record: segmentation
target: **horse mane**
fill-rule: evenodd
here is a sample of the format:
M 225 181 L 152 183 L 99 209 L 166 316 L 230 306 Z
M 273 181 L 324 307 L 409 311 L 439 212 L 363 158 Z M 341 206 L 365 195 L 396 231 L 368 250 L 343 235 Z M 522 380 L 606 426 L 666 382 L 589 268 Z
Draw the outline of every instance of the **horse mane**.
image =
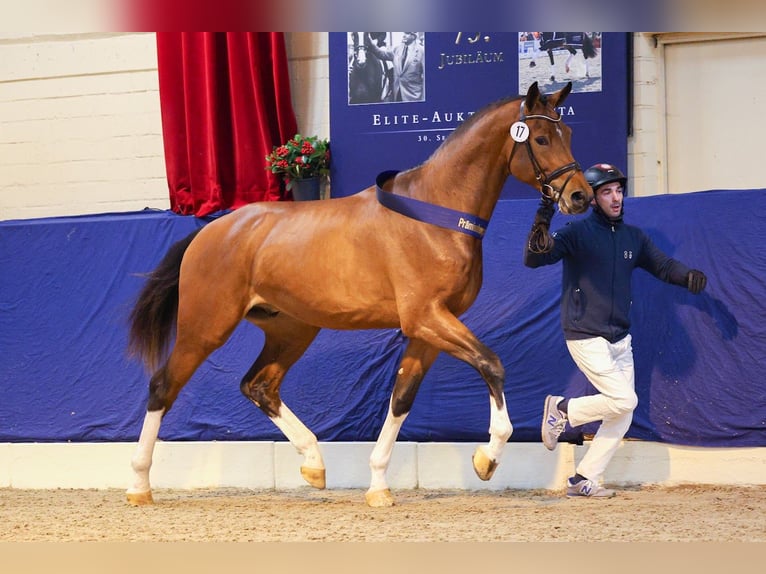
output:
M 489 114 L 509 102 L 521 99 L 522 96 L 516 95 L 518 96 L 510 96 L 485 105 L 473 114 L 456 128 L 445 141 L 446 142 L 455 138 L 459 138 L 463 132 L 467 131 L 484 116 Z
M 508 96 L 490 103 L 480 108 L 466 120 L 456 127 L 443 142 L 441 145 L 436 148 L 428 159 L 428 161 L 436 157 L 446 148 L 450 147 L 453 143 L 461 138 L 463 134 L 471 129 L 474 124 L 480 121 L 480 119 L 508 103 L 513 101 L 517 101 L 526 96 L 516 95 L 514 96 Z M 405 171 L 410 171 L 418 169 L 425 164 L 422 163 Z
M 483 117 L 493 112 L 504 105 L 513 101 L 517 101 L 522 99 L 527 96 L 518 95 L 508 96 L 499 100 L 490 103 L 482 107 L 456 128 L 445 141 L 445 145 L 453 139 L 459 139 L 464 132 L 470 130 L 472 126 L 476 123 Z M 540 93 L 540 100 L 544 105 L 547 101 L 547 95 Z
M 497 109 L 512 101 L 517 101 L 523 99 L 525 95 L 516 95 L 512 96 L 508 96 L 499 100 L 490 103 L 481 108 L 456 128 L 445 141 L 445 144 L 454 139 L 460 138 L 463 132 L 470 130 L 473 125 L 483 117 L 493 112 Z M 546 103 L 547 99 L 546 95 L 540 93 L 540 99 L 542 103 Z

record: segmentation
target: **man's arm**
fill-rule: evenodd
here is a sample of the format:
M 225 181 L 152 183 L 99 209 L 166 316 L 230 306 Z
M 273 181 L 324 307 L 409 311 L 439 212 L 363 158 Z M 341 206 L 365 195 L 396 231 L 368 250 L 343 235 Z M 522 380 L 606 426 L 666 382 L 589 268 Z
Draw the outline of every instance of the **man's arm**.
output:
M 648 271 L 656 277 L 666 282 L 687 288 L 692 294 L 698 294 L 705 289 L 707 281 L 705 274 L 701 271 L 689 268 L 679 261 L 670 257 L 663 252 L 651 241 L 647 235 L 642 232 L 642 249 L 638 265 Z
M 370 37 L 367 31 L 364 35 L 364 43 L 365 47 L 373 52 L 377 58 L 384 60 L 394 60 L 393 50 L 389 49 L 382 49 L 375 44 Z

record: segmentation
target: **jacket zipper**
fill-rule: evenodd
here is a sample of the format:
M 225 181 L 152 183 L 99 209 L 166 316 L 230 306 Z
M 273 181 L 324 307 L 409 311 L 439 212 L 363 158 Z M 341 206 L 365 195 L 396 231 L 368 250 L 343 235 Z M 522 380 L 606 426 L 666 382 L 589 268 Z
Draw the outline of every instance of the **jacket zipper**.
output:
M 610 317 L 609 319 L 608 330 L 610 332 L 610 336 L 614 336 L 612 332 L 614 324 L 614 313 L 615 291 L 616 272 L 617 264 L 617 247 L 615 226 L 611 224 L 611 229 L 613 248 L 612 273 Z

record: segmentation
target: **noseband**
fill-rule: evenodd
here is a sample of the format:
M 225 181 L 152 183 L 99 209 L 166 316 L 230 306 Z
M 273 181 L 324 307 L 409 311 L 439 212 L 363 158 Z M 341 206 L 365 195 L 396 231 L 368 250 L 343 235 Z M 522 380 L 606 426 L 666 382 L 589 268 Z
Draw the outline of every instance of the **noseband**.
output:
M 583 171 L 576 161 L 572 162 L 561 167 L 546 175 L 545 171 L 535 156 L 530 143 L 530 138 L 531 134 L 528 135 L 523 141 L 535 172 L 535 177 L 540 185 L 540 192 L 545 198 L 557 204 L 560 199 L 566 186 L 577 171 Z M 521 100 L 519 122 L 523 123 L 528 119 L 542 119 L 556 123 L 561 122 L 561 116 L 554 118 L 540 114 L 534 114 L 526 115 L 525 111 L 524 100 Z M 557 189 L 551 184 L 554 179 L 570 171 L 571 172 L 560 189 Z M 520 141 L 516 139 L 508 162 L 509 174 L 511 171 L 511 164 Z

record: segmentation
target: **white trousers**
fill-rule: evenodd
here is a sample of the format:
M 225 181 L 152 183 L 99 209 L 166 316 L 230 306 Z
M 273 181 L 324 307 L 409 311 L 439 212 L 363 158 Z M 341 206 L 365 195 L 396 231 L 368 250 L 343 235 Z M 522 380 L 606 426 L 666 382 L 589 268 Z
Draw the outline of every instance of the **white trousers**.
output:
M 597 390 L 598 394 L 572 398 L 568 402 L 568 421 L 573 427 L 596 421 L 602 421 L 585 455 L 576 468 L 576 472 L 594 481 L 601 482 L 607 466 L 620 444 L 632 421 L 632 414 L 638 402 L 634 386 L 634 365 L 631 342 L 631 336 L 627 335 L 624 339 L 612 344 L 602 337 L 580 340 L 566 340 L 567 347 L 575 363 Z

